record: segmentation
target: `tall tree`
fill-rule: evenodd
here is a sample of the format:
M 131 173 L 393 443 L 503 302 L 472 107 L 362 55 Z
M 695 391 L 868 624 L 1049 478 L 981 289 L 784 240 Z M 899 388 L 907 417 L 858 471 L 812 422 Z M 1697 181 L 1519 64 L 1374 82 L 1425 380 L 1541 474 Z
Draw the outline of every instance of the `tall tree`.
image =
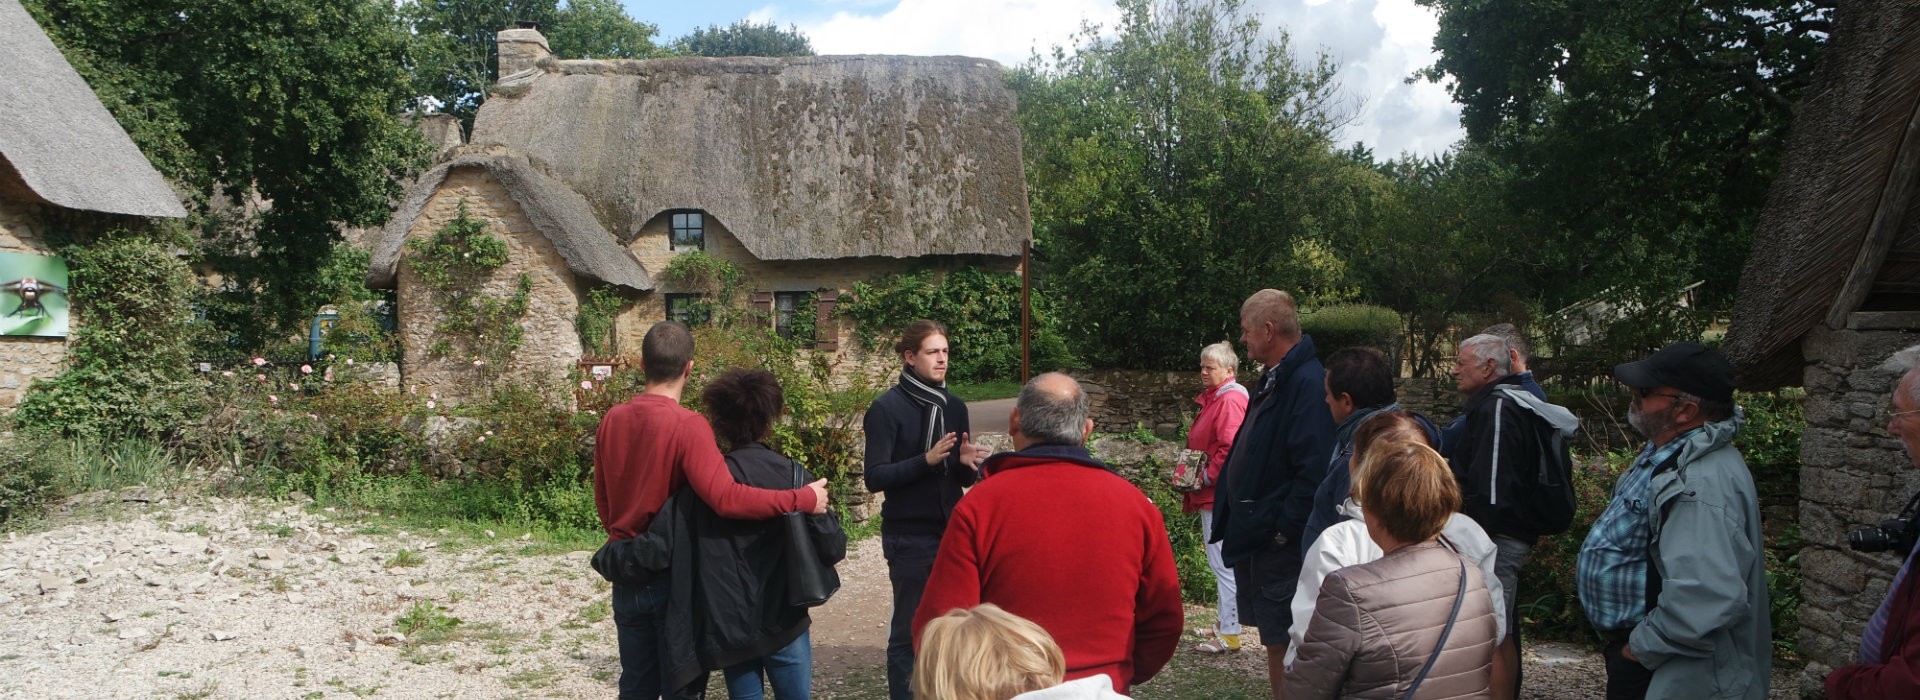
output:
M 497 33 L 525 21 L 539 27 L 556 55 L 565 58 L 645 58 L 667 53 L 652 42 L 658 27 L 632 19 L 616 0 L 570 0 L 563 9 L 557 0 L 412 0 L 400 8 L 414 36 L 416 61 L 412 65 L 416 95 L 460 119 L 468 127 L 498 76 Z
M 399 191 L 398 182 L 426 151 L 424 141 L 398 117 L 406 94 L 407 36 L 385 0 L 28 0 L 29 9 L 162 172 L 193 195 L 204 223 L 219 204 L 260 200 L 271 204 L 215 262 L 233 291 L 268 324 L 252 329 L 248 340 L 255 345 L 313 312 L 313 280 L 341 225 L 365 227 L 382 223 Z
M 770 22 L 763 24 L 742 20 L 726 27 L 714 25 L 696 30 L 674 41 L 674 50 L 691 55 L 713 57 L 736 56 L 751 56 L 774 57 L 815 55 L 810 40 L 793 25 L 783 29 Z
M 1083 31 L 1072 54 L 1056 47 L 1050 61 L 1036 57 L 1009 78 L 1017 90 L 1036 231 L 1036 248 L 1053 298 L 1061 299 L 1065 328 L 1087 360 L 1101 366 L 1186 368 L 1202 344 L 1236 336 L 1239 302 L 1260 287 L 1280 287 L 1310 300 L 1339 286 L 1323 264 L 1327 242 L 1354 227 L 1368 200 L 1385 190 L 1380 176 L 1334 151 L 1330 135 L 1339 117 L 1332 109 L 1334 67 L 1324 56 L 1313 62 L 1296 62 L 1283 32 L 1267 35 L 1239 0 L 1121 0 L 1122 20 L 1112 36 L 1093 28 Z
M 1656 268 L 1707 281 L 1707 294 L 1722 299 L 1731 294 L 1769 183 L 1778 166 L 1793 106 L 1810 80 L 1812 63 L 1825 41 L 1832 3 L 1826 0 L 1708 0 L 1680 3 L 1649 0 L 1568 0 L 1548 4 L 1521 0 L 1418 0 L 1441 13 L 1435 44 L 1441 55 L 1426 77 L 1449 82 L 1471 140 L 1490 146 L 1489 154 L 1515 168 L 1512 205 L 1550 222 L 1548 235 L 1532 243 L 1561 254 L 1549 274 L 1560 281 L 1548 301 L 1566 302 L 1614 285 L 1626 270 Z

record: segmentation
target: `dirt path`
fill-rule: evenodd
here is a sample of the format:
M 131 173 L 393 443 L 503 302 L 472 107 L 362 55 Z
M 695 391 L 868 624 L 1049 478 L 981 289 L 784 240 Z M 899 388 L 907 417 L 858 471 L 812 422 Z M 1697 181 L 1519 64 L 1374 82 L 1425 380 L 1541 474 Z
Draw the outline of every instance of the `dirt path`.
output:
M 619 666 L 604 584 L 586 565 L 587 552 L 563 552 L 516 532 L 406 532 L 376 517 L 349 516 L 289 503 L 193 497 L 181 502 L 114 503 L 55 518 L 55 527 L 0 540 L 0 697 L 73 698 L 414 698 L 611 697 Z M 891 594 L 877 538 L 859 543 L 841 569 L 843 588 L 814 614 L 816 696 L 824 698 L 885 698 L 884 651 Z M 1262 659 L 1256 636 L 1247 653 L 1209 658 L 1184 647 L 1160 678 L 1135 690 L 1135 698 L 1256 698 L 1265 692 Z M 1602 676 L 1596 653 L 1544 644 L 1527 650 L 1529 698 L 1599 698 Z M 1211 619 L 1210 609 L 1191 607 L 1188 619 L 1196 623 Z M 1779 677 L 1773 695 L 1791 698 Z

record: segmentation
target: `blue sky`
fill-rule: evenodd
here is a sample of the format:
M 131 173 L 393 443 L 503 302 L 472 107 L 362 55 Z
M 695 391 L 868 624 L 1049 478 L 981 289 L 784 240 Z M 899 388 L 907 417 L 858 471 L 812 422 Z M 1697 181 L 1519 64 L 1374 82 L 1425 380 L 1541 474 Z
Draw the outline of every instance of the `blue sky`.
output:
M 632 17 L 658 25 L 665 40 L 708 25 L 725 25 L 741 19 L 797 25 L 821 54 L 871 53 L 982 56 L 1009 65 L 1022 62 L 1035 51 L 1070 42 L 1083 21 L 1112 26 L 1118 14 L 1110 0 L 636 0 L 622 0 Z M 1341 67 L 1342 104 L 1348 119 L 1338 135 L 1342 143 L 1365 142 L 1380 159 L 1400 154 L 1438 155 L 1462 137 L 1457 110 L 1441 85 L 1404 82 L 1412 72 L 1432 63 L 1431 39 L 1438 26 L 1432 12 L 1407 0 L 1247 0 L 1269 31 L 1287 30 L 1296 52 L 1326 51 Z

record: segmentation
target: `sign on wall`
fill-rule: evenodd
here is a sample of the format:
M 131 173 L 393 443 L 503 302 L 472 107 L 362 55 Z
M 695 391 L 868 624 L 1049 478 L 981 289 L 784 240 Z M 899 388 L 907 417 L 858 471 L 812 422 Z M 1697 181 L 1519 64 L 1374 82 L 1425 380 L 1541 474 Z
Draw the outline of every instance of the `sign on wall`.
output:
M 0 335 L 65 337 L 69 329 L 68 269 L 64 260 L 60 257 L 14 253 L 0 253 Z

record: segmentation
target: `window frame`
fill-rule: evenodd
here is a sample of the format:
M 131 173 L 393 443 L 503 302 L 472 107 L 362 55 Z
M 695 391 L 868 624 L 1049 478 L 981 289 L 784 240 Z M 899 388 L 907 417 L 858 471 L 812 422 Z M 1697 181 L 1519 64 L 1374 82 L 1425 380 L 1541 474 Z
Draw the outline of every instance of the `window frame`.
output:
M 793 340 L 793 323 L 800 313 L 816 313 L 816 311 L 806 308 L 808 299 L 815 292 L 807 291 L 773 291 L 772 312 L 774 329 L 777 335 L 788 340 Z M 782 308 L 782 301 L 790 301 L 790 308 Z
M 687 209 L 668 211 L 667 216 L 669 251 L 685 250 L 705 251 L 705 211 Z M 684 243 L 680 240 L 683 233 L 690 233 L 693 240 Z M 682 223 L 689 220 L 693 222 L 689 225 Z M 693 217 L 690 219 L 683 219 L 683 217 Z
M 686 309 L 687 319 L 675 318 L 675 307 L 677 301 L 683 304 L 696 304 L 706 298 L 708 294 L 701 292 L 666 292 L 663 298 L 663 321 L 677 321 L 690 328 L 710 323 L 712 319 L 712 308 L 691 307 Z M 696 320 L 691 317 L 696 311 L 700 312 L 700 318 Z

